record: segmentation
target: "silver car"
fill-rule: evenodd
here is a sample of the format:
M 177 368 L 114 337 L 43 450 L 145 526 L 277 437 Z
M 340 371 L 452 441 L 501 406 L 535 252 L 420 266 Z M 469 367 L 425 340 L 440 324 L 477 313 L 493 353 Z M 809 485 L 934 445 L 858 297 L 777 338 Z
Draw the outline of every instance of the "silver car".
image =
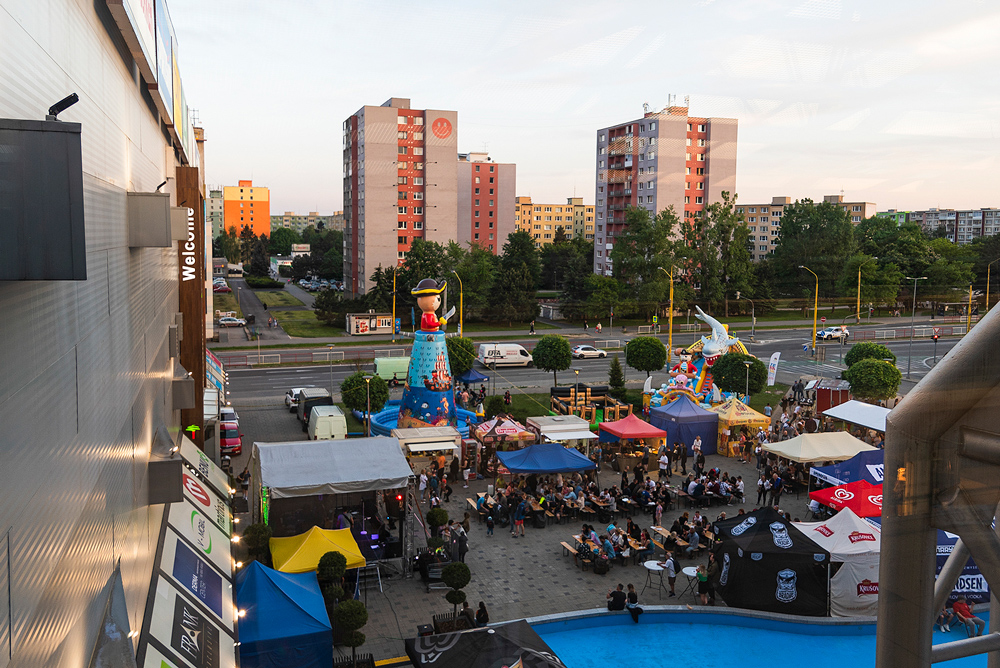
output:
M 579 345 L 572 348 L 571 352 L 573 357 L 578 359 L 594 357 L 599 358 L 604 358 L 607 356 L 607 352 L 603 350 L 594 348 L 593 346 L 585 345 Z

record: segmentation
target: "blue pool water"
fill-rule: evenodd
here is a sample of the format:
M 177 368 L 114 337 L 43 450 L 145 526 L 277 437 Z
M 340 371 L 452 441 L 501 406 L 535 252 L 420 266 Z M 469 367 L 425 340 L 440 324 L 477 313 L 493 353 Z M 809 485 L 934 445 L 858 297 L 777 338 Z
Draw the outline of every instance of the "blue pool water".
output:
M 825 626 L 737 617 L 723 614 L 660 613 L 647 611 L 636 626 L 627 613 L 534 625 L 534 629 L 569 668 L 608 668 L 653 665 L 665 668 L 735 668 L 768 668 L 778 665 L 807 665 L 812 668 L 875 668 L 875 625 Z M 947 668 L 986 668 L 986 655 L 938 663 Z M 950 634 L 935 632 L 933 644 L 966 638 L 964 630 L 954 627 Z M 808 663 L 787 662 L 795 657 L 806 659 Z

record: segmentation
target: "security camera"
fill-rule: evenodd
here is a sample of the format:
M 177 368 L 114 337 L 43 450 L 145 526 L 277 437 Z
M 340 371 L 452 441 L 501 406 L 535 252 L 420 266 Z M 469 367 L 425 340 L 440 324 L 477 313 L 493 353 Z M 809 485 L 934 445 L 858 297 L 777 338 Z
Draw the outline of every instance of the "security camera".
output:
M 79 101 L 79 97 L 77 93 L 73 93 L 51 106 L 48 111 L 46 118 L 47 121 L 56 121 L 58 114 L 65 110 Z

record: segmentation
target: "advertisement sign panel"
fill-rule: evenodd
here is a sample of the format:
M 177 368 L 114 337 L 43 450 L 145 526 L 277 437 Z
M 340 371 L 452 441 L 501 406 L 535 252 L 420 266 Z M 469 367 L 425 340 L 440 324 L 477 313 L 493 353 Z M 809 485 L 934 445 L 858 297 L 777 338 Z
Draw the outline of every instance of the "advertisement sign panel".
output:
M 233 570 L 233 561 L 231 555 L 229 537 L 224 534 L 198 510 L 188 502 L 170 504 L 168 515 L 168 523 L 176 532 L 190 543 L 202 557 L 208 560 L 224 574 L 230 577 Z
M 188 545 L 174 532 L 166 531 L 162 548 L 160 564 L 161 571 L 181 589 L 190 593 L 196 601 L 202 604 L 213 613 L 215 621 L 228 630 L 234 630 L 236 621 L 233 594 L 229 581 L 208 561 L 198 554 L 198 550 Z
M 161 577 L 157 579 L 149 628 L 149 634 L 161 644 L 174 659 L 167 665 L 185 666 L 189 668 L 229 668 L 235 666 L 235 645 L 231 633 L 219 626 L 200 607 L 190 600 L 168 580 Z M 154 647 L 147 644 L 147 655 Z
M 171 123 L 173 112 L 173 82 L 172 47 L 174 39 L 173 28 L 167 8 L 165 0 L 156 0 L 155 7 L 155 21 L 157 89 L 169 116 L 166 120 Z
M 780 358 L 780 352 L 774 352 L 770 358 L 768 365 L 767 385 L 772 387 L 775 383 L 777 369 Z
M 179 453 L 186 463 L 197 472 L 201 479 L 207 482 L 219 496 L 225 499 L 229 499 L 229 482 L 227 474 L 213 462 L 206 454 L 196 447 L 192 441 L 186 437 L 182 437 Z
M 184 471 L 182 475 L 182 486 L 185 498 L 203 513 L 221 529 L 227 536 L 231 535 L 231 523 L 230 510 L 227 502 L 210 489 L 208 485 L 198 480 L 192 472 Z

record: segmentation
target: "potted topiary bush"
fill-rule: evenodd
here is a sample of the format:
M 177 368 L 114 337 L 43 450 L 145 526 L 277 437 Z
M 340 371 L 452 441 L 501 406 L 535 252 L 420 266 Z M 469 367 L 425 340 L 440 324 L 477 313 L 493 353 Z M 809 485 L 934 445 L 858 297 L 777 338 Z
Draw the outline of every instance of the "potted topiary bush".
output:
M 438 536 L 441 527 L 447 524 L 449 518 L 447 512 L 442 508 L 439 507 L 428 510 L 426 517 L 427 524 L 430 529 L 432 537 Z
M 346 571 L 347 561 L 344 555 L 336 551 L 329 551 L 320 558 L 317 570 L 317 578 L 328 609 L 332 609 L 336 602 L 344 598 L 344 591 L 341 586 L 344 575 Z
M 467 600 L 466 593 L 460 590 L 468 585 L 471 579 L 471 572 L 467 565 L 461 562 L 454 562 L 445 567 L 442 572 L 442 581 L 452 590 L 446 593 L 446 600 L 453 605 L 453 630 L 460 630 L 464 628 L 471 628 L 466 618 L 458 616 L 458 606 Z
M 356 668 L 357 664 L 356 655 L 356 648 L 364 644 L 366 640 L 366 635 L 358 630 L 368 622 L 368 611 L 362 602 L 354 600 L 347 600 L 338 604 L 332 613 L 333 620 L 344 632 L 341 644 L 352 648 L 352 663 Z

